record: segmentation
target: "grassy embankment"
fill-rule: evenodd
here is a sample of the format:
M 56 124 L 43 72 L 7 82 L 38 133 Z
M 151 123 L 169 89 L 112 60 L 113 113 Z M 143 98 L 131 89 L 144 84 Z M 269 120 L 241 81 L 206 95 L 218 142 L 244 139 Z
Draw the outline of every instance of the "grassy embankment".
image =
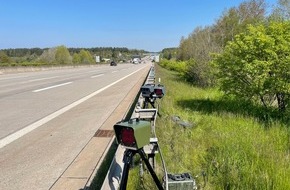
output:
M 290 188 L 290 134 L 289 117 L 282 119 L 274 115 L 265 116 L 265 109 L 238 101 L 224 99 L 221 92 L 216 89 L 202 89 L 191 85 L 183 81 L 177 73 L 156 66 L 156 75 L 162 79 L 162 83 L 166 86 L 167 93 L 160 102 L 160 112 L 162 116 L 157 118 L 156 130 L 159 141 L 166 163 L 168 172 L 173 173 L 190 172 L 193 176 L 198 176 L 197 181 L 200 189 L 257 189 L 261 190 L 272 189 L 285 190 Z M 128 183 L 128 189 L 157 189 L 148 171 L 142 180 L 139 176 L 139 169 L 137 161 L 136 167 L 130 171 Z M 188 121 L 194 125 L 190 128 L 184 128 L 172 121 L 172 116 L 178 116 L 183 120 Z M 156 169 L 159 177 L 163 175 L 161 169 Z M 160 158 L 157 157 L 158 167 L 160 167 Z M 202 177 L 203 172 L 206 176 Z

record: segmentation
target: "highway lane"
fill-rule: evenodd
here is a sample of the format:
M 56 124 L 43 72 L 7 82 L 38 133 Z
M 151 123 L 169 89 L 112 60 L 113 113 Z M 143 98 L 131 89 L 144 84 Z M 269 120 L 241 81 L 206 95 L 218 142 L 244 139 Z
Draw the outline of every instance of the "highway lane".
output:
M 75 68 L 65 69 L 51 70 L 36 72 L 20 73 L 14 74 L 0 75 L 0 98 L 11 95 L 14 95 L 15 93 L 22 92 L 31 88 L 38 88 L 38 86 L 42 86 L 59 82 L 67 80 L 77 80 L 82 78 L 82 76 L 86 77 L 91 75 L 93 77 L 95 75 L 113 72 L 116 70 L 120 70 L 121 69 L 116 67 L 102 66 L 94 66 L 87 68 Z M 132 66 L 131 64 L 125 64 L 120 66 L 123 70 Z
M 76 157 L 92 136 L 134 85 L 140 76 L 140 72 L 148 71 L 150 64 L 141 64 L 137 65 L 129 64 L 118 64 L 117 67 L 104 66 L 96 67 L 46 71 L 31 73 L 0 75 L 0 145 L 3 144 L 0 148 L 0 189 L 48 189 L 68 166 L 72 161 Z M 9 141 L 9 138 L 20 131 L 24 131 L 22 135 L 21 134 Z M 29 126 L 31 131 L 25 131 Z
M 62 70 L 17 74 L 0 76 L 0 139 L 1 139 L 12 133 L 21 129 L 26 126 L 67 105 L 77 100 L 114 81 L 119 77 L 124 76 L 137 68 L 136 65 L 128 64 L 120 64 L 116 67 L 111 67 L 107 66 Z

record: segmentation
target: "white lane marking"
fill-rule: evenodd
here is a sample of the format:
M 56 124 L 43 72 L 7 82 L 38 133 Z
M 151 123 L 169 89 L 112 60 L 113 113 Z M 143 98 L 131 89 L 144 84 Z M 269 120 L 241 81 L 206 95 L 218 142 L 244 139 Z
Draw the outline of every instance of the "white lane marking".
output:
M 34 79 L 23 82 L 22 83 L 22 84 L 27 83 L 39 81 L 52 79 L 60 77 L 58 76 L 53 76 L 55 77 L 50 77 L 44 78 Z
M 14 141 L 32 131 L 37 128 L 53 119 L 75 107 L 87 100 L 98 94 L 103 91 L 114 85 L 139 71 L 145 67 L 143 67 L 126 76 L 92 93 L 82 98 L 63 108 L 49 115 L 22 129 L 0 140 L 0 149 Z
M 29 80 L 29 82 L 33 82 L 38 81 L 47 80 L 57 78 L 60 76 L 55 76 L 53 77 L 49 77 L 36 79 Z
M 92 76 L 90 77 L 93 78 L 99 77 L 104 75 L 105 74 L 101 74 Z
M 71 82 L 66 82 L 68 83 L 64 83 L 52 86 L 40 89 L 35 90 L 32 92 L 39 92 L 54 88 L 66 85 L 73 83 Z

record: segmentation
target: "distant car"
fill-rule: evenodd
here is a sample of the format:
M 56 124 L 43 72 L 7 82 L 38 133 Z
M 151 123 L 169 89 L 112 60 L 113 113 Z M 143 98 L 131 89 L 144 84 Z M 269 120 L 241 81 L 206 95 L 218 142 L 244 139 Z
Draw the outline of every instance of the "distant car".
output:
M 117 63 L 113 61 L 110 63 L 110 66 L 117 66 Z
M 134 58 L 132 62 L 135 64 L 136 64 L 140 63 L 139 58 Z

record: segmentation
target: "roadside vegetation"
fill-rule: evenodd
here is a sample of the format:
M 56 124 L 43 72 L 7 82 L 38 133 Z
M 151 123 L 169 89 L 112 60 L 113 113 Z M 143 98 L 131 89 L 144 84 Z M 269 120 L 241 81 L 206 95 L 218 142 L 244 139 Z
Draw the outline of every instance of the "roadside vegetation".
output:
M 166 48 L 161 53 L 161 62 L 156 67 L 157 73 L 166 87 L 167 93 L 161 101 L 160 117 L 157 118 L 156 130 L 162 152 L 165 158 L 168 172 L 173 173 L 190 172 L 196 178 L 199 189 L 257 189 L 261 190 L 270 189 L 290 189 L 290 62 L 289 58 L 290 50 L 290 5 L 289 1 L 279 0 L 270 14 L 266 14 L 267 6 L 264 0 L 249 0 L 242 3 L 237 7 L 230 8 L 221 15 L 213 25 L 195 28 L 191 34 L 182 38 L 178 48 Z M 136 166 L 132 171 L 130 189 L 152 189 L 157 188 L 148 173 L 141 178 L 138 174 L 138 169 Z M 159 160 L 156 170 L 161 180 L 163 174 Z M 182 126 L 176 121 L 176 117 L 189 124 L 189 127 Z
M 290 60 L 289 56 L 290 50 L 290 1 L 279 0 L 277 5 L 273 9 L 272 14 L 266 15 L 267 4 L 263 0 L 250 0 L 242 3 L 237 7 L 231 8 L 223 13 L 221 17 L 211 26 L 195 28 L 191 34 L 186 37 L 182 37 L 178 48 L 167 48 L 162 51 L 162 60 L 160 65 L 168 69 L 177 71 L 186 81 L 203 88 L 210 87 L 216 87 L 223 91 L 228 97 L 251 102 L 257 105 L 262 105 L 269 110 L 274 109 L 278 109 L 282 117 L 288 113 L 289 115 L 290 91 Z
M 62 45 L 57 47 L 47 48 L 24 48 L 8 49 L 4 49 L 0 50 L 0 68 L 7 67 L 26 67 L 49 66 L 53 66 L 76 65 L 83 65 L 96 64 L 95 56 L 100 56 L 100 63 L 105 63 L 109 60 L 114 60 L 118 62 L 126 61 L 130 60 L 132 55 L 141 55 L 146 52 L 143 50 L 130 50 L 127 48 L 114 48 L 110 47 L 90 48 L 68 48 Z
M 163 99 L 159 102 L 161 117 L 158 117 L 156 125 L 156 131 L 168 172 L 175 174 L 186 172 L 190 172 L 196 179 L 200 189 L 259 189 L 263 190 L 268 189 L 290 189 L 290 131 L 289 120 L 283 119 L 274 114 L 270 117 L 264 115 L 268 111 L 262 106 L 258 106 L 244 101 L 226 98 L 223 93 L 216 88 L 201 88 L 185 81 L 178 72 L 172 71 L 156 66 L 156 75 L 162 79 L 162 83 L 166 86 L 167 92 Z M 135 167 L 129 171 L 128 189 L 157 189 L 148 171 L 141 178 L 139 172 L 139 163 L 137 155 L 135 161 Z M 162 179 L 163 172 L 160 158 L 158 154 L 156 157 L 157 164 L 156 171 L 160 179 Z M 175 117 L 179 117 L 183 121 L 192 124 L 188 127 L 184 127 L 175 122 Z
M 183 81 L 177 73 L 168 71 L 160 68 L 158 73 L 168 90 L 168 92 L 161 103 L 161 113 L 162 117 L 157 120 L 157 134 L 166 162 L 168 171 L 174 173 L 191 172 L 194 176 L 198 176 L 198 184 L 205 189 L 290 189 L 290 178 L 289 174 L 290 170 L 290 133 L 289 118 L 284 120 L 278 116 L 272 115 L 270 120 L 262 114 L 268 112 L 263 106 L 256 106 L 244 101 L 225 98 L 222 92 L 215 88 L 200 88 Z M 192 127 L 183 127 L 179 125 L 172 120 L 173 116 L 178 116 L 183 120 L 192 124 Z

